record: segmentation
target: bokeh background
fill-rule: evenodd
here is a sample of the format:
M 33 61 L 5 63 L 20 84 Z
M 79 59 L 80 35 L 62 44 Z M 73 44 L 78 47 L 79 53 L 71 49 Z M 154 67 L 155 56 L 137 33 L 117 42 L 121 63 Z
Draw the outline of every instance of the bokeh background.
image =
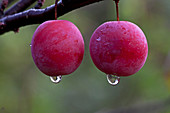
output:
M 89 54 L 89 41 L 92 34 L 98 26 L 107 21 L 116 20 L 115 7 L 113 0 L 105 0 L 102 2 L 96 3 L 70 12 L 59 18 L 59 19 L 68 20 L 74 23 L 81 30 L 85 43 L 85 53 L 83 61 L 79 68 L 73 73 L 67 76 L 64 76 L 60 84 L 54 84 L 50 81 L 49 77 L 40 72 L 35 65 L 32 59 L 30 45 L 33 34 L 38 25 L 31 25 L 20 28 L 19 33 L 9 32 L 0 36 L 0 113 L 170 113 L 170 6 L 170 0 L 121 0 L 119 5 L 120 7 L 120 20 L 130 21 L 141 27 L 145 34 L 146 34 L 149 46 L 149 54 L 145 65 L 139 72 L 134 75 L 127 77 L 122 77 L 120 83 L 116 86 L 112 86 L 107 82 L 105 74 L 99 71 L 93 64 Z M 54 3 L 54 0 L 46 0 L 46 1 L 43 7 L 44 8 Z

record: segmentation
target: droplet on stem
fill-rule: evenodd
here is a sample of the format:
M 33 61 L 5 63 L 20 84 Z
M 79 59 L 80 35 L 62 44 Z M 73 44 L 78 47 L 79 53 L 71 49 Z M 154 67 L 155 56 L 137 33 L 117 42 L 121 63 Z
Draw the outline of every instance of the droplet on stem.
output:
M 107 74 L 107 79 L 110 85 L 111 83 L 112 86 L 116 86 L 120 81 L 120 77 L 119 77 L 115 75 Z
M 53 83 L 57 84 L 61 81 L 62 77 L 62 75 L 58 75 L 60 76 L 56 76 L 50 77 L 50 79 Z
M 59 0 L 58 3 L 58 4 L 62 3 L 62 0 Z

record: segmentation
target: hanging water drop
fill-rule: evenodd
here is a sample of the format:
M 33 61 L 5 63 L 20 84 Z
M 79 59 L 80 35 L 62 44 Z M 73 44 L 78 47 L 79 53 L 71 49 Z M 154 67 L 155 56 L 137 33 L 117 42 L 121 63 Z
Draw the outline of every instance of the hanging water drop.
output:
M 120 81 L 120 77 L 114 75 L 108 74 L 107 77 L 107 79 L 109 83 L 110 84 L 114 86 L 116 86 L 119 82 Z
M 31 47 L 32 45 L 33 44 L 28 45 Z
M 56 84 L 60 82 L 62 78 L 62 75 L 57 76 L 51 77 L 50 76 L 50 80 L 54 83 Z

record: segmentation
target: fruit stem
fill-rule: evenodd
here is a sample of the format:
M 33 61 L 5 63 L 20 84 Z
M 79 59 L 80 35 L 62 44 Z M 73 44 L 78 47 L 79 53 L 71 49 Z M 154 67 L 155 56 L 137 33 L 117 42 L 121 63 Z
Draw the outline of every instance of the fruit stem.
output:
M 56 0 L 55 3 L 55 20 L 57 20 L 57 6 L 58 0 Z
M 116 5 L 116 9 L 117 17 L 117 21 L 119 21 L 119 10 L 118 6 L 119 0 L 114 0 Z

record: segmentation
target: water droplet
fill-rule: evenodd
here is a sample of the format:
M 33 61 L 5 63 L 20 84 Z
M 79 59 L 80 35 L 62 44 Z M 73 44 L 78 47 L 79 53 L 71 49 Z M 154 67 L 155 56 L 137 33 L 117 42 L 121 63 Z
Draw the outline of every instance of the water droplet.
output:
M 33 44 L 28 45 L 31 47 L 32 45 Z
M 109 83 L 110 84 L 114 86 L 116 86 L 120 81 L 120 77 L 114 75 L 108 74 L 107 77 L 107 79 Z
M 58 3 L 58 4 L 62 4 L 62 0 L 59 0 Z
M 101 31 L 102 34 L 106 34 L 107 32 L 107 30 L 103 29 Z
M 57 76 L 51 77 L 50 76 L 50 80 L 54 83 L 56 84 L 60 82 L 62 78 L 62 75 Z
M 95 40 L 100 41 L 101 39 L 101 37 L 99 37 Z
M 109 45 L 110 43 L 109 42 L 105 42 L 104 45 L 105 46 Z

